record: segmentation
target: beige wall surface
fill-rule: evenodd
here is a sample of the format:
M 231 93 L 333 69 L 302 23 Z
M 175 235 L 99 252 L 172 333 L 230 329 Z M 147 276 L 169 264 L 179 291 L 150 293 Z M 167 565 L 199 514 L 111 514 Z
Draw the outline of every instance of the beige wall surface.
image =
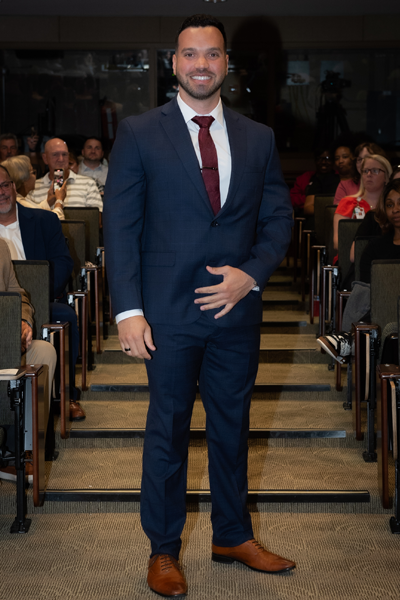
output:
M 181 17 L 64 17 L 2 16 L 0 20 L 0 48 L 46 48 L 83 48 L 87 47 L 96 48 L 118 47 L 131 45 L 168 47 L 173 44 L 176 32 L 181 22 Z M 284 47 L 331 47 L 329 48 L 400 46 L 400 15 L 377 15 L 379 16 L 341 17 L 277 17 L 267 21 L 278 30 Z M 224 20 L 229 42 L 238 29 L 247 20 L 236 17 L 225 17 Z M 242 39 L 243 44 L 252 44 L 255 40 Z

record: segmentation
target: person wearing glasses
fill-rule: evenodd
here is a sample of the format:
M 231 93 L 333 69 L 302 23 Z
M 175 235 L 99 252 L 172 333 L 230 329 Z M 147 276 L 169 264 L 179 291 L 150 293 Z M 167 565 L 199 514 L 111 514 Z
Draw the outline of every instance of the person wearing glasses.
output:
M 47 198 L 38 204 L 26 197 L 29 192 L 35 188 L 36 178 L 36 170 L 33 168 L 29 158 L 24 155 L 10 157 L 1 163 L 7 170 L 16 187 L 17 193 L 17 201 L 24 206 L 31 208 L 37 208 L 52 211 L 57 215 L 60 220 L 64 220 L 64 216 L 63 207 L 66 194 L 65 185 L 66 187 L 66 181 L 61 189 L 54 191 L 52 184 L 49 190 Z
M 380 197 L 374 212 L 375 220 L 381 231 L 381 237 L 373 237 L 363 252 L 360 262 L 360 279 L 353 288 L 344 311 L 342 325 L 343 331 L 326 336 L 322 336 L 317 339 L 318 344 L 339 363 L 348 363 L 352 354 L 354 345 L 351 331 L 352 323 L 360 320 L 370 322 L 370 291 L 368 286 L 371 282 L 371 265 L 374 260 L 400 260 L 400 179 L 394 179 L 388 183 Z
M 336 210 L 334 217 L 334 234 L 333 239 L 334 249 L 338 250 L 338 224 L 341 219 L 363 219 L 368 211 L 375 208 L 384 189 L 384 187 L 392 173 L 392 168 L 387 159 L 379 155 L 374 155 L 364 158 L 361 168 L 361 177 L 360 188 L 356 194 L 343 198 L 340 202 Z
M 340 182 L 335 193 L 334 204 L 338 205 L 341 199 L 345 197 L 350 196 L 357 193 L 360 186 L 361 168 L 363 160 L 366 156 L 379 155 L 386 158 L 386 153 L 382 148 L 373 142 L 366 141 L 358 145 L 355 150 L 355 161 L 356 171 L 351 178 L 342 180 Z

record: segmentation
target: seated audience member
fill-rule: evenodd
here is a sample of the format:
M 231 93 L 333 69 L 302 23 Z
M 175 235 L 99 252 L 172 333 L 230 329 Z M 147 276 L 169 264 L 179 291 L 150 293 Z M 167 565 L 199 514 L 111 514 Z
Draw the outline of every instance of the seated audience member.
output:
M 101 140 L 94 137 L 92 137 L 87 139 L 83 147 L 82 152 L 83 159 L 79 166 L 79 174 L 90 177 L 95 180 L 101 195 L 103 195 L 108 172 L 108 166 L 104 165 L 102 161 L 104 154 Z
M 18 139 L 14 134 L 10 133 L 5 133 L 0 136 L 0 163 L 8 158 L 12 156 L 16 156 L 18 153 Z
M 297 216 L 301 216 L 303 212 L 303 209 L 306 197 L 306 189 L 310 182 L 322 175 L 322 176 L 332 171 L 333 167 L 333 162 L 328 150 L 317 150 L 315 153 L 316 171 L 308 171 L 297 177 L 291 190 L 290 191 L 291 202 Z M 314 186 L 318 185 L 316 180 Z
M 64 202 L 64 206 L 78 207 L 98 207 L 100 212 L 102 211 L 103 203 L 95 182 L 91 179 L 75 173 L 69 169 L 69 152 L 66 143 L 62 140 L 57 138 L 53 138 L 46 143 L 43 155 L 43 159 L 45 163 L 49 168 L 49 172 L 42 178 L 36 181 L 35 188 L 28 194 L 27 198 L 38 204 L 46 200 L 54 178 L 54 171 L 60 169 L 64 171 L 64 182 L 66 179 L 66 196 Z
M 372 142 L 363 142 L 356 147 L 355 154 L 355 162 L 357 171 L 351 179 L 341 180 L 335 193 L 334 204 L 338 205 L 341 199 L 345 197 L 357 194 L 360 186 L 361 166 L 363 161 L 366 156 L 375 155 L 375 154 L 386 157 L 385 151 L 376 144 Z
M 397 167 L 393 167 L 393 171 L 391 177 L 390 176 L 390 181 L 392 181 L 400 178 L 400 165 L 395 166 Z
M 50 287 L 51 291 L 50 306 L 50 316 L 52 321 L 69 322 L 70 326 L 70 391 L 71 395 L 70 414 L 70 420 L 81 420 L 85 418 L 85 414 L 77 401 L 79 396 L 79 391 L 75 386 L 75 368 L 79 350 L 79 337 L 76 313 L 66 302 L 65 290 L 73 268 L 73 262 L 66 243 L 59 220 L 52 212 L 29 208 L 17 203 L 15 186 L 6 168 L 0 165 L 0 237 L 7 242 L 13 260 L 47 260 L 50 264 Z
M 314 215 L 314 203 L 316 195 L 333 195 L 340 181 L 340 177 L 333 169 L 333 160 L 331 152 L 329 150 L 325 150 L 318 153 L 317 166 L 317 171 L 310 179 L 305 191 L 306 198 L 304 204 L 304 216 Z
M 76 174 L 80 173 L 79 172 L 79 162 L 77 157 L 75 153 L 71 151 L 69 151 L 69 169 Z
M 48 379 L 49 405 L 51 398 L 51 390 L 57 358 L 56 352 L 54 348 L 50 343 L 40 340 L 32 340 L 33 319 L 34 311 L 25 292 L 19 285 L 17 281 L 12 263 L 11 256 L 7 243 L 0 238 L 0 292 L 16 292 L 21 294 L 22 303 L 21 308 L 22 317 L 21 326 L 21 365 L 32 364 L 45 364 L 49 366 Z M 15 466 L 10 465 L 0 469 L 0 479 L 4 479 L 16 481 L 16 471 Z M 3 426 L 7 436 L 7 446 L 9 451 L 14 452 L 15 448 L 14 431 L 14 425 L 9 426 Z M 33 473 L 31 464 L 27 463 L 26 473 L 31 481 Z
M 376 219 L 382 231 L 382 236 L 371 241 L 363 252 L 360 262 L 360 282 L 353 290 L 347 302 L 343 316 L 343 331 L 329 336 L 322 336 L 317 340 L 321 347 L 340 363 L 348 362 L 352 348 L 352 338 L 350 331 L 352 323 L 361 320 L 369 321 L 370 298 L 368 285 L 371 280 L 371 265 L 374 260 L 400 259 L 400 178 L 389 183 L 380 198 L 376 211 Z
M 392 172 L 391 166 L 387 159 L 379 155 L 371 155 L 373 156 L 364 158 L 361 169 L 361 181 L 359 191 L 355 195 L 346 197 L 341 200 L 335 212 L 333 226 L 334 227 L 333 240 L 334 249 L 337 250 L 338 246 L 338 224 L 340 220 L 345 218 L 362 219 L 368 211 L 375 208 L 387 182 Z
M 63 209 L 66 192 L 66 181 L 61 188 L 54 191 L 52 184 L 48 191 L 47 198 L 38 204 L 30 200 L 26 199 L 27 194 L 34 189 L 36 180 L 36 172 L 33 168 L 28 157 L 24 155 L 7 158 L 2 164 L 8 171 L 16 187 L 17 193 L 17 201 L 21 204 L 30 208 L 35 208 L 47 210 L 53 210 L 60 220 L 65 220 Z
M 33 167 L 37 173 L 37 178 L 41 178 L 46 172 L 46 166 L 43 161 L 42 156 L 42 151 L 44 150 L 44 146 L 49 137 L 40 135 L 36 132 L 34 128 L 31 128 L 31 134 L 23 136 L 23 152 L 30 160 Z

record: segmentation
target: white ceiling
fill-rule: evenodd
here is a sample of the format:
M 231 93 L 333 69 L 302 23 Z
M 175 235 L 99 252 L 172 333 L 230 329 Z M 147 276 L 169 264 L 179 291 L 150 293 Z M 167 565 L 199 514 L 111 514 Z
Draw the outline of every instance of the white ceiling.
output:
M 228 0 L 222 3 L 214 4 L 200 0 L 66 0 L 62 3 L 55 0 L 0 0 L 0 15 L 61 15 L 132 16 L 186 16 L 192 14 L 204 12 L 221 16 L 248 16 L 255 15 L 278 16 L 291 16 L 298 15 L 311 16 L 393 14 L 400 14 L 400 0 L 243 0 Z

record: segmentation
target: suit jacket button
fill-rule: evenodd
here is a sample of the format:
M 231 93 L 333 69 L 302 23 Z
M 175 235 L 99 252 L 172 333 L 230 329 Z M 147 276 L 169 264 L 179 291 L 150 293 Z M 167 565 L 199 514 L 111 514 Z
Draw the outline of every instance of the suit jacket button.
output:
M 212 227 L 216 227 L 220 225 L 219 224 L 217 221 L 213 221 L 211 224 Z

